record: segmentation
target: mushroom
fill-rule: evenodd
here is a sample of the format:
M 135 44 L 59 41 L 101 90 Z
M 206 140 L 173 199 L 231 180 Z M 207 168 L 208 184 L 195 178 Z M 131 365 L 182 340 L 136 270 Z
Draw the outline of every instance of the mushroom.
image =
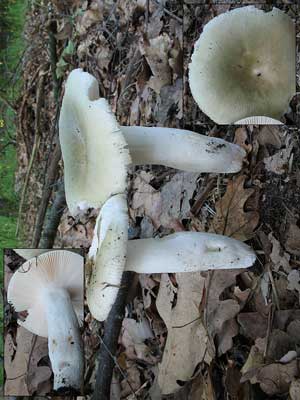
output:
M 79 69 L 74 69 L 70 74 L 67 81 L 61 111 L 59 123 L 59 133 L 65 171 L 65 178 L 66 200 L 71 214 L 76 215 L 79 210 L 84 210 L 89 207 L 97 208 L 102 206 L 108 198 L 116 194 L 125 192 L 126 186 L 127 169 L 130 164 L 159 164 L 189 171 L 204 172 L 218 172 L 231 173 L 240 171 L 246 152 L 239 146 L 217 138 L 209 137 L 185 130 L 165 128 L 127 127 L 119 126 L 106 100 L 99 97 L 99 93 L 97 80 L 91 75 Z
M 87 278 L 87 284 L 86 295 L 89 308 L 94 318 L 101 321 L 106 319 L 110 310 L 116 299 L 123 271 L 133 271 L 139 273 L 170 273 L 204 271 L 212 269 L 223 269 L 246 268 L 250 266 L 255 262 L 256 256 L 252 249 L 242 242 L 222 235 L 208 233 L 190 232 L 175 233 L 160 239 L 155 238 L 131 240 L 127 241 L 127 232 L 128 220 L 126 198 L 120 195 L 109 199 L 102 208 L 96 222 L 93 241 L 90 249 L 86 266 Z
M 18 320 L 18 324 L 24 327 L 31 332 L 39 336 L 48 337 L 49 356 L 54 374 L 54 389 L 65 388 L 69 387 L 80 390 L 82 384 L 84 363 L 83 350 L 79 326 L 79 321 L 83 321 L 83 257 L 70 251 L 57 250 L 47 252 L 25 262 L 13 275 L 8 285 L 7 298 L 17 312 L 27 311 L 27 316 L 25 320 Z
M 279 120 L 289 109 L 289 103 L 296 91 L 295 75 L 295 27 L 291 18 L 279 9 L 274 8 L 269 13 L 252 6 L 245 6 L 226 12 L 214 18 L 206 24 L 199 38 L 195 44 L 189 68 L 189 83 L 193 97 L 202 111 L 218 124 L 228 124 L 254 116 L 265 116 Z

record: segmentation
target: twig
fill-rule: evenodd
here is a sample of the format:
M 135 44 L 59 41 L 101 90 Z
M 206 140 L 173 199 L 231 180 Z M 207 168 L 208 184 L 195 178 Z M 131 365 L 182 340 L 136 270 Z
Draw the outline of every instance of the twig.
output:
M 279 299 L 275 282 L 273 276 L 271 268 L 271 264 L 269 262 L 267 265 L 267 269 L 270 280 L 272 287 L 272 291 L 274 295 L 275 304 L 278 311 L 279 309 L 280 311 L 280 306 Z
M 215 186 L 215 180 L 216 179 L 213 178 L 209 179 L 206 186 L 198 195 L 194 204 L 191 209 L 191 214 L 194 214 L 192 215 L 197 216 L 199 213 L 208 196 L 211 191 Z
M 45 227 L 41 238 L 39 247 L 44 248 L 52 248 L 56 237 L 57 231 L 66 203 L 64 187 L 64 182 L 62 181 L 59 185 L 53 204 L 46 219 Z
M 183 23 L 182 19 L 171 12 L 166 8 L 162 6 L 162 2 L 161 4 L 158 0 L 151 0 L 155 3 L 159 6 L 160 6 L 163 11 L 172 18 L 174 19 L 181 24 L 183 24 Z
M 61 152 L 59 140 L 57 139 L 56 145 L 49 167 L 43 190 L 43 194 L 37 216 L 35 225 L 35 229 L 31 245 L 33 248 L 37 248 L 41 239 L 41 235 L 49 201 L 52 192 L 52 188 L 56 180 L 58 173 L 58 164 L 61 158 Z M 55 37 L 56 26 L 55 22 L 51 22 L 48 27 L 49 41 L 50 63 L 53 82 L 54 97 L 56 102 L 56 114 L 54 124 L 54 136 L 58 137 L 57 123 L 59 112 L 59 103 L 61 87 L 60 85 L 60 81 L 57 77 L 56 73 L 57 53 L 56 45 L 57 45 Z
M 273 304 L 271 304 L 268 316 L 268 322 L 267 329 L 266 340 L 265 344 L 264 353 L 263 355 L 264 359 L 266 358 L 267 354 L 269 340 L 272 328 L 273 322 L 274 311 Z
M 115 356 L 117 352 L 118 340 L 125 312 L 125 308 L 127 296 L 134 273 L 130 272 L 124 272 L 122 279 L 120 289 L 118 293 L 117 298 L 113 306 L 105 323 L 103 342 L 100 348 L 98 368 L 96 374 L 95 390 L 92 396 L 92 400 L 110 400 L 110 389 L 114 366 L 116 365 Z
M 24 203 L 28 184 L 31 171 L 33 165 L 37 150 L 39 147 L 41 138 L 40 125 L 40 119 L 44 89 L 44 74 L 42 73 L 39 80 L 37 90 L 37 101 L 35 121 L 35 133 L 34 142 L 31 155 L 28 166 L 22 190 L 19 208 L 18 213 L 18 217 L 16 231 L 16 237 L 18 234 L 21 221 Z
M 43 193 L 35 224 L 35 229 L 31 245 L 34 248 L 38 248 L 41 236 L 41 234 L 49 200 L 52 192 L 52 187 L 56 180 L 58 173 L 58 164 L 61 158 L 61 152 L 60 145 L 61 144 L 57 143 L 54 151 L 52 159 L 49 166 L 45 184 L 43 189 Z

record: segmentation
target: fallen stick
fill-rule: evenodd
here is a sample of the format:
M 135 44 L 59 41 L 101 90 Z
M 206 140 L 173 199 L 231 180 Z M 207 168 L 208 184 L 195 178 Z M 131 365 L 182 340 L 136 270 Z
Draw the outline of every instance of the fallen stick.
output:
M 92 400 L 110 400 L 110 390 L 113 372 L 114 367 L 118 365 L 116 360 L 116 356 L 118 345 L 118 341 L 125 312 L 126 301 L 130 286 L 133 280 L 134 272 L 125 272 L 123 275 L 119 291 L 115 302 L 104 325 L 104 335 L 100 349 L 98 360 L 98 367 L 96 374 L 95 388 L 92 396 Z
M 39 246 L 41 248 L 52 248 L 56 237 L 58 227 L 65 207 L 66 207 L 66 203 L 64 187 L 64 183 L 60 182 L 53 204 L 50 209 L 46 218 L 45 227 L 43 231 Z

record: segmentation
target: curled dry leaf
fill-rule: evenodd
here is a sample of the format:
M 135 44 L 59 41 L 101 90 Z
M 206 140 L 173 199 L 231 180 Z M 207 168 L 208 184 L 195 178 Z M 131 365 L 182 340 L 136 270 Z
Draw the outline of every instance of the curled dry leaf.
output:
M 245 176 L 239 176 L 235 179 L 229 180 L 226 192 L 222 198 L 216 203 L 216 213 L 213 219 L 210 231 L 232 237 L 244 241 L 249 239 L 253 236 L 253 232 L 259 221 L 259 213 L 256 211 L 244 211 L 245 204 L 249 198 L 254 193 L 254 189 L 244 189 Z

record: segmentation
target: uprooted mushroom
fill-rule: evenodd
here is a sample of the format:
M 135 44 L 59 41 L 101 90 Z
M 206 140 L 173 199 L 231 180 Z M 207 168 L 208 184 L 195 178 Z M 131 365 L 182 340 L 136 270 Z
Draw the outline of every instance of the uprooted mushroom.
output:
M 94 318 L 101 321 L 105 320 L 117 296 L 123 271 L 133 271 L 139 273 L 170 273 L 203 271 L 207 270 L 245 268 L 249 267 L 255 262 L 256 256 L 252 249 L 242 242 L 222 235 L 208 233 L 190 232 L 182 232 L 169 235 L 160 239 L 156 238 L 128 240 L 128 217 L 126 196 L 122 195 L 117 195 L 110 198 L 102 208 L 96 222 L 93 240 L 89 253 L 87 264 L 87 284 L 86 295 L 89 308 Z
M 73 252 L 62 250 L 55 250 L 46 252 L 28 260 L 13 274 L 8 286 L 7 298 L 17 312 L 27 311 L 27 316 L 25 320 L 18 319 L 18 324 L 39 336 L 48 338 L 49 357 L 54 375 L 54 391 L 63 388 L 81 389 L 83 378 L 84 363 L 83 348 L 79 325 L 83 320 L 83 291 L 84 287 L 83 266 L 83 257 Z
M 278 120 L 289 110 L 289 104 L 296 91 L 295 54 L 295 26 L 291 18 L 279 9 L 274 8 L 269 13 L 252 6 L 245 6 L 221 14 L 207 23 L 195 44 L 189 68 L 189 82 L 192 94 L 196 102 L 203 112 L 218 124 L 228 124 L 237 122 L 241 124 L 250 123 L 240 121 L 246 118 L 256 117 L 256 123 L 269 124 L 278 124 Z M 267 116 L 273 120 L 266 119 Z
M 159 164 L 196 172 L 238 172 L 241 168 L 245 153 L 241 147 L 216 138 L 208 137 L 184 130 L 164 128 L 130 127 L 119 127 L 105 99 L 99 98 L 98 82 L 89 74 L 78 69 L 71 72 L 67 81 L 59 123 L 61 147 L 64 161 L 66 198 L 70 212 L 75 215 L 81 210 L 90 207 L 101 208 L 96 224 L 94 239 L 90 249 L 88 265 L 90 269 L 87 280 L 87 300 L 91 313 L 96 319 L 105 320 L 116 298 L 123 271 L 129 269 L 138 272 L 191 271 L 218 268 L 235 268 L 248 267 L 254 262 L 255 256 L 249 247 L 235 240 L 216 235 L 192 233 L 175 234 L 161 240 L 127 241 L 128 217 L 126 192 L 128 165 L 133 164 Z M 177 256 L 175 265 L 162 265 L 160 256 L 164 255 L 173 263 L 172 252 L 177 248 Z M 142 259 L 143 252 L 148 255 L 149 260 Z M 206 256 L 206 262 L 198 259 Z M 220 254 L 224 263 L 220 263 Z
M 98 82 L 93 76 L 79 69 L 74 69 L 70 74 L 66 84 L 59 123 L 59 134 L 64 164 L 64 172 L 66 199 L 71 214 L 76 215 L 79 211 L 90 207 L 99 208 L 114 194 L 125 192 L 127 184 L 127 169 L 130 164 L 159 164 L 187 171 L 196 172 L 234 173 L 240 171 L 246 152 L 239 146 L 218 138 L 209 137 L 185 130 L 167 128 L 145 127 L 120 127 L 106 100 L 99 97 Z

